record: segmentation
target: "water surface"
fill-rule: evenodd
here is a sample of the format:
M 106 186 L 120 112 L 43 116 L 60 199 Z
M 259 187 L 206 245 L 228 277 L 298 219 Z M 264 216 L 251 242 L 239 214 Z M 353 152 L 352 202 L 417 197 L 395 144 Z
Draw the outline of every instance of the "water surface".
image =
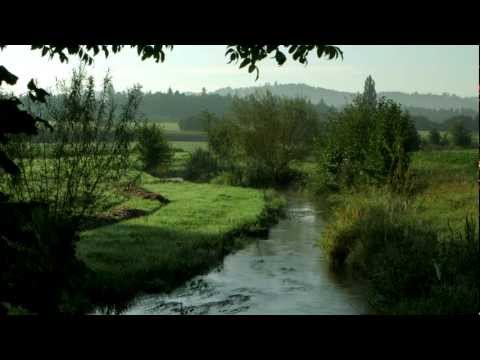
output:
M 176 314 L 241 314 L 264 315 L 276 314 L 281 315 L 295 314 L 300 315 L 347 315 L 367 313 L 363 289 L 350 280 L 333 275 L 329 270 L 327 260 L 318 244 L 324 224 L 322 212 L 309 198 L 296 194 L 288 194 L 287 217 L 271 228 L 268 239 L 258 239 L 243 249 L 226 257 L 222 266 L 205 275 L 198 276 L 176 290 L 169 294 L 141 296 L 134 301 L 123 314 L 135 315 Z

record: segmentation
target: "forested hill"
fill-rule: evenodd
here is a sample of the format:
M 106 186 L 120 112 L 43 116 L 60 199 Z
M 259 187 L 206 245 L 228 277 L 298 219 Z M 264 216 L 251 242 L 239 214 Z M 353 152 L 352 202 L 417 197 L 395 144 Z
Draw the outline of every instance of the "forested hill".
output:
M 350 102 L 355 95 L 354 93 L 334 90 L 302 84 L 267 84 L 263 86 L 239 88 L 235 89 L 229 87 L 217 90 L 215 94 L 224 95 L 232 95 L 243 96 L 251 94 L 257 91 L 264 91 L 268 89 L 275 95 L 294 97 L 299 96 L 309 98 L 313 103 L 317 103 L 322 99 L 328 105 L 339 107 L 343 106 Z M 461 109 L 469 109 L 478 111 L 478 97 L 461 97 L 449 94 L 436 95 L 432 94 L 422 94 L 416 93 L 410 94 L 399 92 L 379 92 L 378 95 L 387 97 L 407 107 L 412 107 L 430 109 L 460 110 Z
M 147 120 L 154 121 L 184 121 L 189 122 L 200 113 L 206 110 L 220 116 L 229 110 L 234 96 L 243 96 L 249 93 L 254 93 L 253 88 L 245 88 L 243 89 L 226 89 L 211 93 L 204 92 L 200 94 L 187 94 L 176 91 L 145 93 L 141 106 L 141 110 Z M 475 105 L 471 107 L 470 98 L 461 98 L 453 96 L 444 96 L 447 105 L 468 105 L 468 108 L 448 107 L 444 106 L 437 108 L 428 108 L 443 96 L 435 95 L 411 95 L 400 93 L 385 93 L 390 98 L 402 104 L 407 111 L 414 117 L 418 130 L 428 130 L 435 127 L 441 129 L 446 121 L 454 117 L 468 116 L 473 119 L 478 113 L 478 100 L 475 98 Z M 267 88 L 274 94 L 291 97 L 299 96 L 308 98 L 322 115 L 334 108 L 331 103 L 339 104 L 341 95 L 345 100 L 349 95 L 352 99 L 353 94 L 339 92 L 331 90 L 316 88 L 305 85 L 274 85 Z M 119 106 L 126 101 L 126 92 L 118 92 L 115 100 Z M 431 98 L 437 100 L 423 103 L 419 100 Z M 423 107 L 407 105 L 421 103 Z M 329 94 L 333 96 L 320 97 L 320 94 Z M 197 126 L 190 130 L 197 130 Z M 260 89 L 266 89 L 267 87 L 261 87 Z
M 216 114 L 220 116 L 226 112 L 229 108 L 233 98 L 231 94 L 223 95 L 219 95 L 223 92 L 196 94 L 186 94 L 175 91 L 170 91 L 166 93 L 157 92 L 155 93 L 146 93 L 143 100 L 142 110 L 147 119 L 154 121 L 177 121 L 189 117 L 194 116 L 205 110 Z M 450 118 L 463 115 L 473 117 L 478 113 L 478 100 L 475 100 L 475 106 L 467 108 L 432 108 L 413 106 L 409 106 L 407 99 L 415 96 L 399 93 L 391 93 L 391 98 L 396 101 L 401 103 L 404 107 L 413 116 L 420 116 L 425 118 L 432 123 L 442 123 Z M 319 112 L 324 113 L 328 111 L 331 107 L 326 99 L 308 96 L 308 93 L 298 93 L 290 92 L 289 94 L 271 91 L 275 94 L 292 97 L 297 96 L 304 96 L 310 99 L 316 105 Z M 124 93 L 118 93 L 117 96 L 120 103 L 125 97 Z M 285 88 L 281 85 L 270 87 L 270 90 L 274 89 Z M 395 100 L 395 94 L 403 100 Z M 232 92 L 235 95 L 241 96 L 244 94 Z M 421 97 L 429 95 L 417 95 Z M 458 99 L 463 99 L 456 97 L 452 97 Z
M 162 93 L 158 92 L 154 93 L 146 93 L 143 99 L 141 108 L 147 119 L 154 121 L 157 120 L 179 120 L 183 118 L 197 114 L 205 110 L 220 115 L 224 114 L 229 107 L 232 99 L 230 96 L 221 96 L 217 94 L 188 95 L 177 92 L 172 92 Z M 119 97 L 124 97 L 126 94 L 118 94 Z
M 189 95 L 175 91 L 164 93 L 159 92 L 153 93 L 145 93 L 142 101 L 141 110 L 146 118 L 152 121 L 176 121 L 197 115 L 205 110 L 214 113 L 221 117 L 230 107 L 233 97 L 229 95 L 224 96 L 217 94 L 206 93 L 202 94 Z M 325 113 L 334 108 L 320 101 L 316 106 L 317 110 L 321 113 Z M 126 93 L 116 93 L 116 102 L 120 104 L 126 101 Z

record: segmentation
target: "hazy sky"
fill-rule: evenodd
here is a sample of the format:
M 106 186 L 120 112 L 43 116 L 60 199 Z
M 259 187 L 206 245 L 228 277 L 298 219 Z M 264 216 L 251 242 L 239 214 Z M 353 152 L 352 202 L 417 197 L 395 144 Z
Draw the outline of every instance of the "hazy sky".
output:
M 364 79 L 371 73 L 375 81 L 377 91 L 397 91 L 441 94 L 445 92 L 465 96 L 478 96 L 479 56 L 478 46 L 416 45 L 412 46 L 398 45 L 338 45 L 344 51 L 344 60 L 336 60 L 316 59 L 313 53 L 307 66 L 295 63 L 290 58 L 284 66 L 279 67 L 270 59 L 260 63 L 260 77 L 257 82 L 254 75 L 232 64 L 228 64 L 224 55 L 226 47 L 222 45 L 176 45 L 172 52 L 166 51 L 166 62 L 157 64 L 152 60 L 142 61 L 133 49 L 126 48 L 120 53 L 105 59 L 102 53 L 95 58 L 95 63 L 88 67 L 90 73 L 100 79 L 110 68 L 115 90 L 124 90 L 136 83 L 142 84 L 145 91 L 166 91 L 170 86 L 174 90 L 199 92 L 203 86 L 209 91 L 228 86 L 239 87 L 262 85 L 267 82 L 290 83 L 304 83 L 308 85 L 353 92 L 362 91 Z M 69 64 L 61 64 L 57 57 L 53 60 L 42 58 L 39 51 L 30 51 L 29 47 L 21 45 L 10 45 L 0 53 L 0 64 L 21 78 L 15 87 L 3 87 L 16 93 L 25 91 L 28 80 L 34 78 L 39 81 L 39 85 L 47 89 L 54 85 L 56 79 L 67 79 L 73 67 L 78 65 L 78 60 L 72 57 Z

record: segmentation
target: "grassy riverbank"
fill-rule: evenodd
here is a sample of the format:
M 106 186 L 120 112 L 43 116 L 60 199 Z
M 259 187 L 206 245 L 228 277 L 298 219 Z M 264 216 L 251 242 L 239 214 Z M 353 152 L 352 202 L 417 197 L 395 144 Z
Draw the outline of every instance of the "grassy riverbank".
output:
M 346 191 L 331 197 L 334 210 L 333 219 L 327 227 L 321 242 L 328 254 L 334 269 L 351 271 L 353 275 L 366 280 L 370 283 L 369 299 L 375 312 L 390 314 L 448 314 L 471 313 L 478 311 L 479 302 L 478 283 L 478 190 L 476 182 L 478 155 L 477 150 L 451 150 L 453 151 L 419 152 L 414 154 L 411 169 L 413 173 L 410 196 L 393 194 L 386 189 L 368 188 Z
M 278 211 L 283 205 L 283 201 L 269 193 L 251 189 L 208 184 L 178 183 L 162 183 L 158 179 L 145 175 L 141 186 L 149 191 L 159 193 L 170 200 L 169 204 L 163 206 L 156 201 L 133 197 L 121 206 L 146 211 L 148 215 L 83 232 L 78 247 L 78 255 L 94 273 L 90 289 L 91 295 L 96 302 L 122 302 L 141 292 L 158 292 L 170 290 L 184 281 L 217 265 L 228 252 L 241 245 L 242 235 L 262 230 L 275 220 Z

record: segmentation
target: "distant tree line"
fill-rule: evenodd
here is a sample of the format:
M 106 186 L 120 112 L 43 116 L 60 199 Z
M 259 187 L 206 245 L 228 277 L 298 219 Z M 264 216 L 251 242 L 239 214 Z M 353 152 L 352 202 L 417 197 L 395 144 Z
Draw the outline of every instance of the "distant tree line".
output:
M 187 94 L 170 89 L 166 92 L 147 92 L 143 94 L 143 102 L 140 110 L 149 121 L 178 121 L 180 129 L 184 131 L 204 131 L 205 127 L 201 119 L 201 114 L 206 111 L 221 117 L 231 108 L 232 101 L 237 96 L 208 93 L 204 87 L 200 94 Z M 403 108 L 409 112 L 417 130 L 431 130 L 435 128 L 440 131 L 447 131 L 452 124 L 460 120 L 468 131 L 478 131 L 478 113 L 471 109 L 431 109 L 407 106 Z M 321 98 L 314 106 L 322 117 L 337 109 L 328 104 Z M 117 104 L 123 104 L 127 98 L 127 92 L 116 92 L 114 99 Z
M 436 128 L 439 130 L 447 130 L 449 125 L 444 126 L 446 121 L 453 118 L 462 117 L 473 119 L 478 117 L 478 113 L 471 109 L 430 109 L 414 107 L 406 107 L 405 109 L 410 113 L 416 125 L 417 130 L 429 130 Z M 478 120 L 475 127 L 478 131 Z M 476 130 L 472 126 L 472 131 Z
M 178 123 L 179 127 L 182 131 L 207 131 L 209 124 L 209 114 L 213 114 L 218 117 L 222 117 L 231 107 L 240 98 L 236 97 L 230 97 L 229 95 L 228 100 L 229 101 L 227 110 L 219 114 L 209 110 L 204 110 L 198 113 L 190 115 L 180 119 Z M 335 107 L 327 105 L 323 100 L 318 103 L 314 105 L 308 102 L 311 107 L 318 113 L 320 120 L 325 119 L 327 115 L 335 111 Z M 262 96 L 259 93 L 258 96 Z M 269 94 L 268 92 L 265 94 Z
M 205 92 L 200 95 L 190 95 L 169 89 L 166 93 L 158 92 L 153 93 L 148 92 L 143 95 L 142 111 L 147 119 L 151 121 L 156 121 L 164 119 L 169 119 L 177 121 L 185 118 L 190 117 L 207 110 L 219 116 L 223 115 L 230 106 L 232 101 L 232 96 L 222 96 L 214 94 L 209 94 Z M 125 98 L 125 93 L 117 93 L 117 101 L 123 102 Z

